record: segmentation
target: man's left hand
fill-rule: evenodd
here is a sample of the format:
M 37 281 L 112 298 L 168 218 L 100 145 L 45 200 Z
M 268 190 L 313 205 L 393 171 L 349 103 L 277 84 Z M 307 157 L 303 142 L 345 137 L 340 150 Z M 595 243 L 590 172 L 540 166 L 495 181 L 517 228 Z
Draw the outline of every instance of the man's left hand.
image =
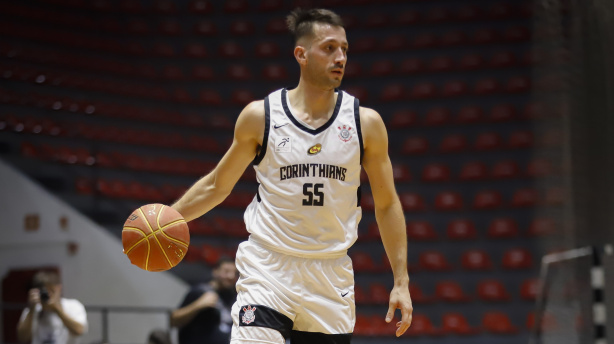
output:
M 405 333 L 410 326 L 412 321 L 413 306 L 408 287 L 395 286 L 391 292 L 389 302 L 389 308 L 385 319 L 387 323 L 390 323 L 394 317 L 395 310 L 400 308 L 402 316 L 401 320 L 395 325 L 397 326 L 396 335 L 398 337 Z

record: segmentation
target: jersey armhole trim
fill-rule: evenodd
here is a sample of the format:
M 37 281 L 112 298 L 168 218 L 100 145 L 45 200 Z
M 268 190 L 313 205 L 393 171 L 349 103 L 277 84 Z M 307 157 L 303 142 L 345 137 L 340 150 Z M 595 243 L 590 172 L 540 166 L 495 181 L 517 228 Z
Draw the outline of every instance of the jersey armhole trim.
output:
M 357 133 L 359 142 L 360 154 L 360 163 L 362 164 L 363 157 L 364 153 L 364 147 L 362 134 L 360 117 L 359 102 L 358 98 L 354 98 L 354 113 L 356 128 Z
M 268 140 L 270 127 L 270 113 L 269 98 L 268 96 L 264 99 L 265 115 L 265 127 L 263 139 L 261 148 L 259 152 L 253 161 L 253 165 L 258 165 L 262 160 L 266 154 L 268 144 Z

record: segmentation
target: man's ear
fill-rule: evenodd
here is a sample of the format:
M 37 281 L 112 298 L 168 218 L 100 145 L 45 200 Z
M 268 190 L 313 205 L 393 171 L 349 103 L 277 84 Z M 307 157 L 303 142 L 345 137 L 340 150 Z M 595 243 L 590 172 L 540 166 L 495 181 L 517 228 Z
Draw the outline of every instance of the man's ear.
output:
M 305 47 L 300 45 L 297 45 L 294 50 L 294 55 L 297 61 L 300 65 L 305 65 L 306 63 L 306 58 L 307 60 L 306 54 L 307 52 Z

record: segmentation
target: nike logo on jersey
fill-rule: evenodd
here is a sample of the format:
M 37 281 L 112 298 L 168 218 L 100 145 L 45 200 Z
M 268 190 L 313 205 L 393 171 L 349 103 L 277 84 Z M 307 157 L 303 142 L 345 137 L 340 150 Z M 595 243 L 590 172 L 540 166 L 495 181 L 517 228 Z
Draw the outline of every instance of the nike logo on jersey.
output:
M 281 125 L 275 124 L 274 125 L 274 129 L 277 129 L 289 124 L 290 123 L 286 123 Z
M 344 293 L 341 293 L 341 297 L 344 297 L 350 292 L 348 291 Z

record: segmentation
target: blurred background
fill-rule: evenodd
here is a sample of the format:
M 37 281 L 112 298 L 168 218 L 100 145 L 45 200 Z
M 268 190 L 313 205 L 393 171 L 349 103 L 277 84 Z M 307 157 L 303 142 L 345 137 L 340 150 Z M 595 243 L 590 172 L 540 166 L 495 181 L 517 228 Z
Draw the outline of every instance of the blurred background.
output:
M 234 121 L 244 105 L 282 87 L 295 88 L 299 74 L 283 19 L 293 7 L 327 7 L 342 15 L 351 46 L 342 89 L 359 98 L 362 106 L 377 109 L 387 125 L 396 185 L 406 214 L 414 323 L 405 338 L 393 339 L 393 327 L 383 324 L 392 277 L 378 233 L 366 176 L 359 239 L 350 252 L 356 272 L 356 343 L 527 343 L 535 326 L 536 308 L 541 320 L 544 307 L 535 307 L 540 288 L 540 263 L 543 255 L 588 246 L 601 247 L 614 241 L 614 208 L 611 176 L 614 171 L 614 65 L 614 4 L 605 0 L 410 0 L 294 0 L 41 0 L 0 1 L 0 215 L 5 242 L 0 244 L 3 314 L 2 343 L 16 343 L 14 328 L 25 298 L 26 281 L 37 268 L 48 267 L 62 272 L 65 293 L 89 306 L 90 332 L 82 342 L 143 343 L 154 324 L 167 328 L 166 312 L 178 305 L 188 285 L 209 279 L 212 264 L 221 256 L 234 256 L 238 244 L 247 238 L 242 213 L 256 192 L 255 172 L 249 167 L 228 200 L 190 225 L 192 236 L 187 258 L 168 273 L 145 273 L 130 265 L 119 244 L 123 222 L 134 209 L 146 203 L 171 203 L 199 178 L 213 168 L 232 141 Z M 575 336 L 559 337 L 557 343 L 605 342 L 605 326 L 593 326 L 591 285 L 579 289 L 559 288 L 560 306 L 582 303 L 572 311 Z M 568 267 L 565 281 L 590 279 L 593 259 Z M 568 326 L 554 320 L 542 329 L 555 332 Z

